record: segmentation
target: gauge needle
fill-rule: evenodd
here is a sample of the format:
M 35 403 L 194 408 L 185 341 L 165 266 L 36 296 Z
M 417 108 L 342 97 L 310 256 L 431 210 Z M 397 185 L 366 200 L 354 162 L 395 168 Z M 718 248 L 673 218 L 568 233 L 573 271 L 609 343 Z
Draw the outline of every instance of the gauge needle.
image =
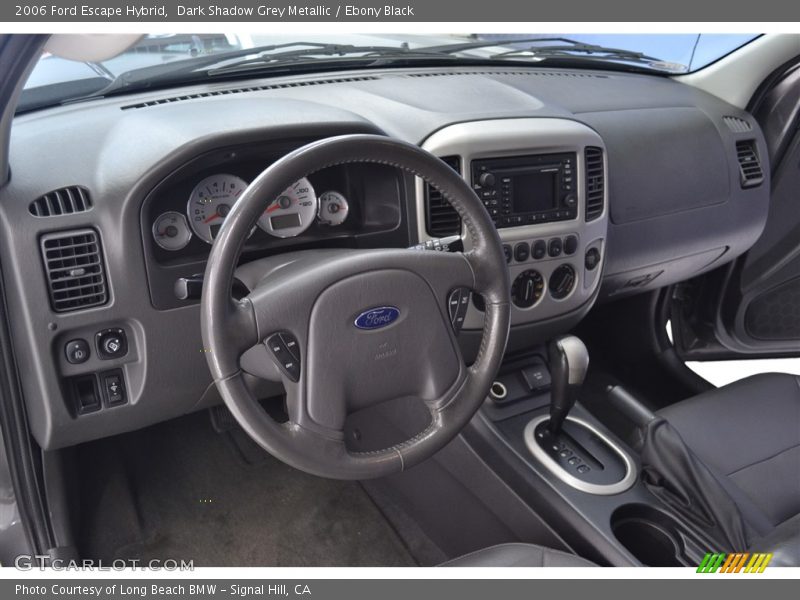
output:
M 280 204 L 277 201 L 271 205 L 266 209 L 265 213 L 270 213 L 281 208 Z
M 218 213 L 214 213 L 214 214 L 205 219 L 204 222 L 206 224 L 211 222 L 218 218 L 220 218 L 220 216 Z

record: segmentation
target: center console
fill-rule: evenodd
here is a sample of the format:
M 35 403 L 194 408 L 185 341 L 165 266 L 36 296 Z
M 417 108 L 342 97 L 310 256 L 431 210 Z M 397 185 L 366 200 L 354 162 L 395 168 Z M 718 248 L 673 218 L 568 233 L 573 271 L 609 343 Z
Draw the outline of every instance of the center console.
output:
M 545 516 L 549 524 L 562 534 L 570 547 L 601 564 L 663 566 L 697 566 L 707 552 L 719 551 L 712 529 L 685 517 L 651 491 L 642 472 L 638 451 L 612 433 L 576 400 L 579 396 L 588 361 L 588 354 L 579 339 L 568 336 L 552 341 L 544 355 L 531 355 L 508 362 L 498 376 L 489 398 L 466 434 L 470 444 L 499 476 L 538 514 Z M 628 418 L 643 407 L 617 387 L 608 390 L 611 405 L 619 409 L 621 393 L 625 408 L 621 414 Z
M 597 295 L 605 253 L 607 229 L 607 173 L 603 140 L 594 130 L 573 120 L 549 118 L 522 118 L 461 123 L 441 129 L 423 142 L 423 148 L 444 159 L 461 173 L 481 200 L 497 228 L 504 247 L 511 283 L 511 326 L 539 325 L 559 319 L 563 331 L 584 315 Z M 454 217 L 457 230 L 446 233 L 462 233 L 467 249 L 470 240 L 459 227 L 457 215 L 447 213 L 448 206 L 434 205 L 436 199 L 422 182 L 418 181 L 417 193 L 418 235 L 420 244 L 443 236 L 440 225 L 445 217 Z M 475 294 L 463 321 L 462 332 L 479 331 L 483 325 L 483 308 L 480 297 Z

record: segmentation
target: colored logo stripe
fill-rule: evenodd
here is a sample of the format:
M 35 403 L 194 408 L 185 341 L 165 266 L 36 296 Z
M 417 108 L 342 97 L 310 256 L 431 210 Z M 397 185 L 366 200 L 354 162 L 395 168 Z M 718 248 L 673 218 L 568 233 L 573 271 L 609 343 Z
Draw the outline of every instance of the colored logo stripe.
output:
M 773 553 L 733 553 L 729 554 L 723 553 L 707 553 L 698 567 L 696 572 L 701 573 L 738 573 L 743 571 L 745 573 L 763 573 L 773 557 Z

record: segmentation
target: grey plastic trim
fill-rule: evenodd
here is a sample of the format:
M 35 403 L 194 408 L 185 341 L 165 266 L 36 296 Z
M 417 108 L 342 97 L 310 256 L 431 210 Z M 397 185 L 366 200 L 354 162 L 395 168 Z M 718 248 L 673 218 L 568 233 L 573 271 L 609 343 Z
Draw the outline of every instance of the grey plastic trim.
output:
M 537 426 L 543 422 L 549 420 L 549 415 L 545 414 L 536 417 L 529 422 L 523 433 L 525 444 L 536 459 L 560 480 L 571 487 L 583 492 L 596 495 L 612 495 L 624 492 L 633 486 L 636 481 L 638 474 L 635 464 L 629 455 L 618 445 L 607 436 L 588 422 L 580 418 L 568 416 L 567 420 L 583 426 L 607 444 L 624 462 L 626 469 L 626 475 L 618 483 L 602 485 L 584 482 L 570 474 L 540 448 L 534 438 L 534 432 Z
M 578 249 L 572 256 L 547 257 L 537 260 L 530 258 L 522 263 L 512 259 L 508 267 L 511 282 L 525 270 L 534 269 L 540 272 L 545 281 L 545 290 L 540 301 L 528 308 L 511 307 L 511 324 L 517 325 L 552 319 L 574 310 L 591 299 L 601 279 L 595 275 L 601 271 L 605 258 L 605 240 L 607 236 L 609 208 L 609 185 L 605 186 L 604 208 L 600 216 L 585 223 L 585 178 L 584 149 L 588 146 L 603 148 L 605 179 L 609 181 L 607 149 L 600 135 L 589 127 L 571 119 L 542 117 L 497 119 L 459 123 L 440 129 L 425 140 L 421 147 L 438 156 L 459 155 L 462 162 L 462 177 L 470 184 L 471 161 L 478 159 L 567 152 L 575 152 L 577 156 L 576 173 L 578 184 L 577 219 L 498 229 L 501 240 L 513 247 L 515 243 L 577 235 L 579 242 Z M 577 276 L 574 289 L 564 299 L 555 299 L 549 293 L 548 280 L 555 269 L 564 263 L 573 267 Z M 425 231 L 425 192 L 421 180 L 417 179 L 416 186 L 417 235 L 419 243 L 433 238 Z M 601 250 L 601 265 L 589 274 L 584 267 L 584 254 L 592 243 Z M 483 314 L 471 305 L 462 326 L 464 330 L 480 329 L 483 325 Z M 465 249 L 469 249 L 469 242 L 462 231 L 465 240 Z

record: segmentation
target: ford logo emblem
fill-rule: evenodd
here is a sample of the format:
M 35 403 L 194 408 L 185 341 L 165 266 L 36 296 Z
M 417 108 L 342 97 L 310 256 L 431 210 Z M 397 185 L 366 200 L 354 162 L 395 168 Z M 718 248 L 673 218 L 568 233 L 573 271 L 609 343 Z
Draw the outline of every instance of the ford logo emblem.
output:
M 354 324 L 358 329 L 371 330 L 381 328 L 389 325 L 398 319 L 400 312 L 398 308 L 391 306 L 382 306 L 369 309 L 363 312 L 356 317 Z

